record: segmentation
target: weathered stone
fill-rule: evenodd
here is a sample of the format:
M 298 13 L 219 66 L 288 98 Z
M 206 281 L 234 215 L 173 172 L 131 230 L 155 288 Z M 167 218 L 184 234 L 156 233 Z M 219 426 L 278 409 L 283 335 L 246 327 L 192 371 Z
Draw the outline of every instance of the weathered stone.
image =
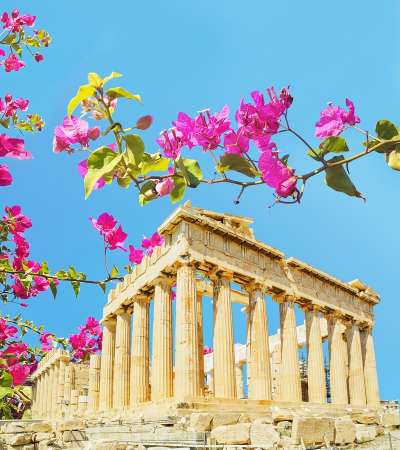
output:
M 376 427 L 373 425 L 368 425 L 356 424 L 356 442 L 358 443 L 362 443 L 371 441 L 375 439 L 377 434 L 376 431 Z
M 65 430 L 62 437 L 64 442 L 71 442 L 82 441 L 87 440 L 85 431 L 75 430 Z
M 34 432 L 40 432 L 40 433 L 44 432 L 44 433 L 53 431 L 52 430 L 52 424 L 49 422 L 33 422 L 35 423 L 31 423 L 27 428 L 27 431 Z
M 203 432 L 210 431 L 211 426 L 211 422 L 213 418 L 214 417 L 210 414 L 206 413 L 192 413 L 190 417 L 190 430 L 195 431 Z
M 215 428 L 224 425 L 230 425 L 238 423 L 239 418 L 239 414 L 226 413 L 224 414 L 218 414 L 214 415 L 212 422 L 212 427 Z
M 26 424 L 22 423 L 15 422 L 11 422 L 2 426 L 1 431 L 3 433 L 21 433 L 25 432 L 27 427 Z
M 273 421 L 272 416 L 259 416 L 255 418 L 252 421 L 253 424 L 272 424 Z
M 258 446 L 264 448 L 271 448 L 279 441 L 280 435 L 271 424 L 264 424 L 260 423 L 258 424 L 252 423 L 250 430 L 250 439 L 251 445 Z
M 357 423 L 362 424 L 378 424 L 379 422 L 379 417 L 377 413 L 373 411 L 366 411 L 368 412 L 363 412 L 353 413 L 351 416 L 352 420 Z
M 40 442 L 40 441 L 52 439 L 54 437 L 55 437 L 54 433 L 38 432 L 33 435 L 33 442 Z
M 61 422 L 59 425 L 58 430 L 61 431 L 79 430 L 83 430 L 85 427 L 85 421 L 78 419 L 71 419 Z
M 151 424 L 145 424 L 143 425 L 134 425 L 131 427 L 131 431 L 135 433 L 154 432 L 155 428 L 155 426 Z
M 16 445 L 21 445 L 30 444 L 32 441 L 32 434 L 28 433 L 12 433 L 14 434 L 9 434 L 5 436 L 4 442 L 9 445 L 15 446 Z
M 346 444 L 355 442 L 356 432 L 356 427 L 350 417 L 343 417 L 335 419 L 335 431 L 334 440 L 335 444 Z
M 101 443 L 93 443 L 91 447 L 90 446 L 90 450 L 128 450 L 128 447 L 134 450 L 138 450 L 138 447 L 132 446 L 127 446 L 127 444 L 117 443 L 107 442 L 103 442 Z
M 381 424 L 386 427 L 399 426 L 400 426 L 400 416 L 398 411 L 389 411 L 391 412 L 386 412 L 382 414 Z
M 224 425 L 214 428 L 211 433 L 211 438 L 216 439 L 217 443 L 224 444 L 229 444 L 233 445 L 240 444 L 248 444 L 250 440 L 250 424 L 244 423 L 239 423 L 241 424 Z
M 280 436 L 285 436 L 289 437 L 291 436 L 292 422 L 288 421 L 280 421 L 282 422 L 278 422 L 276 426 L 276 430 L 282 435 Z
M 274 423 L 277 423 L 283 421 L 293 421 L 293 413 L 288 410 L 280 410 L 272 412 L 272 418 Z
M 53 440 L 43 441 L 42 441 L 37 444 L 36 443 L 37 450 L 48 450 L 49 448 L 53 448 L 51 444 L 53 444 L 55 441 L 55 439 L 51 439 Z
M 327 441 L 332 442 L 334 437 L 334 421 L 332 418 L 324 417 L 296 416 L 294 416 L 292 430 L 292 439 L 295 444 L 300 444 L 302 438 L 304 444 L 321 443 L 326 439 Z

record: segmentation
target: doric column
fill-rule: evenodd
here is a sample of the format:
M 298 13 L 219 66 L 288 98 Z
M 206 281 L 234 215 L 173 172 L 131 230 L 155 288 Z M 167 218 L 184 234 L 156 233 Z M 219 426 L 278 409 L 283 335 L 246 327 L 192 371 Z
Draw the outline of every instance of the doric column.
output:
M 361 335 L 361 341 L 363 356 L 364 371 L 365 381 L 366 395 L 366 399 L 368 406 L 376 406 L 380 403 L 378 382 L 375 353 L 371 326 L 367 326 L 362 330 Z
M 41 400 L 40 392 L 41 380 L 41 375 L 38 375 L 36 378 L 35 400 L 35 405 L 34 410 L 32 413 L 32 417 L 35 419 L 40 418 L 41 410 L 40 400 Z M 34 415 L 33 413 L 34 411 Z
M 182 399 L 186 397 L 193 397 L 201 395 L 201 387 L 199 377 L 199 350 L 197 320 L 197 299 L 196 272 L 194 267 L 188 263 L 184 262 L 177 268 L 176 297 L 176 334 L 175 357 L 175 370 L 174 397 L 178 399 Z
M 226 273 L 221 273 L 214 282 L 214 293 L 213 297 L 214 317 L 213 351 L 214 371 L 214 393 L 215 397 L 236 399 L 235 366 L 234 343 L 233 330 L 231 296 L 230 281 L 232 278 L 232 274 Z
M 103 324 L 102 354 L 101 355 L 100 382 L 100 410 L 105 411 L 112 409 L 113 405 L 113 373 L 115 349 L 116 320 L 110 318 L 103 322 Z
M 71 392 L 74 386 L 74 368 L 72 364 L 68 363 L 65 369 L 64 393 L 64 406 L 63 410 L 65 416 L 69 414 L 69 409 L 71 402 Z
M 169 282 L 166 278 L 161 278 L 156 281 L 154 295 L 154 310 L 153 331 L 152 354 L 151 385 L 151 399 L 155 401 L 172 397 L 173 393 L 173 360 L 172 321 L 172 309 L 171 286 Z
M 250 287 L 249 292 L 248 323 L 247 327 L 248 337 L 248 383 L 248 398 L 254 400 L 268 400 L 272 399 L 271 369 L 270 363 L 269 338 L 266 305 L 264 298 L 262 287 L 257 285 Z
M 305 312 L 306 333 L 307 351 L 307 366 L 308 388 L 308 401 L 314 403 L 326 403 L 327 399 L 326 383 L 324 362 L 319 311 L 312 305 L 308 305 L 304 308 Z
M 365 387 L 364 372 L 359 325 L 353 322 L 349 324 L 347 332 L 349 363 L 349 369 L 348 380 L 350 404 L 362 406 L 366 405 L 366 396 Z
M 200 391 L 201 395 L 204 395 L 205 382 L 204 361 L 204 352 L 203 329 L 203 320 L 202 303 L 202 299 L 203 299 L 202 295 L 199 291 L 197 294 L 197 322 L 198 344 L 199 370 L 199 375 Z
M 295 313 L 295 305 L 293 296 L 281 296 L 278 300 L 280 304 L 280 319 L 281 327 L 280 331 L 281 343 L 281 353 L 280 374 L 279 378 L 280 386 L 280 400 L 291 402 L 302 402 L 302 397 L 298 350 L 298 346 Z
M 66 362 L 66 358 L 62 357 L 59 362 L 58 376 L 57 397 L 57 417 L 62 417 L 63 410 L 64 396 L 65 374 Z
M 98 411 L 99 407 L 99 402 L 100 380 L 100 376 L 101 356 L 94 354 L 90 356 L 89 371 L 89 377 L 88 400 L 88 411 L 91 413 Z
M 243 373 L 243 368 L 242 364 L 239 363 L 235 365 L 235 369 L 236 387 L 236 397 L 237 399 L 241 399 L 245 398 L 244 392 Z
M 132 347 L 131 360 L 131 386 L 130 405 L 133 407 L 149 400 L 149 303 L 148 298 L 143 296 L 134 298 L 133 325 Z
M 51 419 L 52 417 L 52 395 L 54 375 L 54 369 L 53 365 L 51 365 L 47 368 L 46 373 L 46 395 L 45 393 L 46 401 L 45 409 L 46 411 L 46 418 Z
M 347 346 L 343 335 L 345 328 L 340 319 L 340 315 L 336 314 L 331 314 L 329 318 L 329 347 L 330 369 L 330 382 L 331 402 L 334 404 L 348 404 L 347 373 Z
M 58 404 L 58 392 L 59 370 L 59 366 L 60 362 L 58 360 L 53 363 L 53 374 L 52 395 L 52 408 L 51 406 L 52 411 L 51 416 L 52 414 L 52 418 L 56 418 L 58 415 L 57 402 Z
M 71 399 L 69 407 L 69 415 L 71 416 L 77 413 L 78 406 L 79 390 L 77 389 L 72 389 L 71 392 Z
M 130 373 L 130 328 L 131 316 L 125 309 L 121 309 L 116 312 L 116 324 L 115 347 L 114 365 L 113 386 L 113 408 L 118 409 L 123 409 L 129 407 L 129 395 Z

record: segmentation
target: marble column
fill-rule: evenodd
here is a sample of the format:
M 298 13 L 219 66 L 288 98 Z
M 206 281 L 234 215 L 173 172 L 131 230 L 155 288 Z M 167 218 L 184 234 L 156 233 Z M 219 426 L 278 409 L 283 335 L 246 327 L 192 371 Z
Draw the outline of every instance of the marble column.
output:
M 77 410 L 78 410 L 78 406 L 79 390 L 77 389 L 72 389 L 71 392 L 71 399 L 69 407 L 69 415 L 72 416 L 72 415 L 76 414 Z
M 221 273 L 214 282 L 214 293 L 213 297 L 214 317 L 213 350 L 214 374 L 214 393 L 215 397 L 236 399 L 235 361 L 232 311 L 230 281 L 233 275 L 226 273 Z
M 237 399 L 241 399 L 245 398 L 244 392 L 243 373 L 243 367 L 241 363 L 235 365 L 235 369 L 236 387 L 236 395 Z
M 247 368 L 248 372 L 248 398 L 254 400 L 272 400 L 272 395 L 271 368 L 270 364 L 269 337 L 266 307 L 263 290 L 260 286 L 254 286 L 249 293 L 248 324 L 248 364 Z
M 63 409 L 64 415 L 68 415 L 71 401 L 71 392 L 74 386 L 74 368 L 72 364 L 68 363 L 65 369 L 64 393 L 64 407 Z
M 58 360 L 54 362 L 53 367 L 53 376 L 52 397 L 52 417 L 55 418 L 58 416 L 58 389 L 59 373 L 59 369 L 60 361 Z
M 156 401 L 172 397 L 173 395 L 173 355 L 172 326 L 172 309 L 171 286 L 167 279 L 163 278 L 156 281 L 154 295 L 154 311 L 153 330 L 152 353 L 151 386 L 151 397 L 152 401 Z
M 367 326 L 362 330 L 361 335 L 361 340 L 363 356 L 364 371 L 366 394 L 366 399 L 368 406 L 377 406 L 380 404 L 379 391 L 374 345 L 372 333 L 372 326 Z
M 36 381 L 36 392 L 35 399 L 36 397 L 35 404 L 35 414 L 31 416 L 35 419 L 41 417 L 41 391 L 40 393 L 41 387 L 41 374 L 37 376 Z
M 363 362 L 361 344 L 360 331 L 358 323 L 350 323 L 347 332 L 348 345 L 349 363 L 348 384 L 349 390 L 350 404 L 360 406 L 366 405 L 366 395 Z
M 46 393 L 46 418 L 52 418 L 52 402 L 53 395 L 54 373 L 54 369 L 53 365 L 50 365 L 47 370 Z
M 149 302 L 148 298 L 144 296 L 134 298 L 133 325 L 131 364 L 131 383 L 130 406 L 134 407 L 141 403 L 145 402 L 149 400 Z
M 177 269 L 176 296 L 176 334 L 175 357 L 175 370 L 174 397 L 177 399 L 183 399 L 186 397 L 195 397 L 201 395 L 202 390 L 199 375 L 199 355 L 197 303 L 197 297 L 196 274 L 195 267 L 188 263 L 182 261 Z
M 307 366 L 308 388 L 308 401 L 314 403 L 326 403 L 327 399 L 326 381 L 324 363 L 322 342 L 320 320 L 320 312 L 312 305 L 308 305 L 304 308 L 305 312 L 306 333 L 307 351 Z
M 329 318 L 329 341 L 330 375 L 330 382 L 331 402 L 334 404 L 348 404 L 347 373 L 347 346 L 343 335 L 345 328 L 340 319 L 340 315 L 336 314 L 332 314 Z
M 196 304 L 197 312 L 197 322 L 198 344 L 199 368 L 199 373 L 200 391 L 201 395 L 204 395 L 205 383 L 204 360 L 204 352 L 203 329 L 203 319 L 202 302 L 203 298 L 201 293 L 199 291 L 197 294 L 197 306 Z
M 297 333 L 296 327 L 294 298 L 290 296 L 284 296 L 279 299 L 280 305 L 280 317 L 281 327 L 280 331 L 281 343 L 281 359 L 279 381 L 280 400 L 290 402 L 302 402 L 302 397 L 301 384 L 299 363 Z
M 119 410 L 126 409 L 129 405 L 130 369 L 130 330 L 131 316 L 125 309 L 121 309 L 116 312 L 116 323 L 115 346 L 114 366 L 113 383 L 113 408 Z
M 100 378 L 101 356 L 94 354 L 90 356 L 89 371 L 89 378 L 88 399 L 88 403 L 87 407 L 89 412 L 92 413 L 98 411 L 99 407 Z
M 113 405 L 113 373 L 115 349 L 116 319 L 108 318 L 103 324 L 102 354 L 101 355 L 100 382 L 100 410 L 105 411 L 112 409 Z
M 65 375 L 66 361 L 63 357 L 59 362 L 58 384 L 57 389 L 57 417 L 62 417 L 63 413 L 64 393 Z

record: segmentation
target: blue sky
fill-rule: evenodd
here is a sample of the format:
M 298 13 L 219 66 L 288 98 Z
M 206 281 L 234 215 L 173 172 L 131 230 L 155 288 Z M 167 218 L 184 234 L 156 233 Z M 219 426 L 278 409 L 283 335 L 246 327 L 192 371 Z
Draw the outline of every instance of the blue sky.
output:
M 346 96 L 354 101 L 363 127 L 373 131 L 377 119 L 388 118 L 398 123 L 399 89 L 399 2 L 388 0 L 382 5 L 372 1 L 359 3 L 340 0 L 332 3 L 252 0 L 248 2 L 204 0 L 200 3 L 184 1 L 112 2 L 56 2 L 48 0 L 19 2 L 2 0 L 3 10 L 18 8 L 39 16 L 38 23 L 53 35 L 54 43 L 45 54 L 45 61 L 39 64 L 29 61 L 28 67 L 17 74 L 1 74 L 3 92 L 30 98 L 32 111 L 41 112 L 47 121 L 45 132 L 37 136 L 26 136 L 27 146 L 36 156 L 32 161 L 10 163 L 15 181 L 13 187 L 1 190 L 2 204 L 21 204 L 35 225 L 29 234 L 33 257 L 38 260 L 47 259 L 52 268 L 57 269 L 72 263 L 93 278 L 104 276 L 101 241 L 87 219 L 107 210 L 115 215 L 129 233 L 131 242 L 139 242 L 143 234 L 153 231 L 174 208 L 166 199 L 142 208 L 138 205 L 136 192 L 112 186 L 95 193 L 88 201 L 84 201 L 82 184 L 76 169 L 80 156 L 54 155 L 51 150 L 53 128 L 64 118 L 67 103 L 90 70 L 104 75 L 114 70 L 125 74 L 120 83 L 143 96 L 143 105 L 121 104 L 121 119 L 133 123 L 140 114 L 151 113 L 155 118 L 154 126 L 144 136 L 149 149 L 156 151 L 155 137 L 182 111 L 192 114 L 206 107 L 219 110 L 226 102 L 234 111 L 242 97 L 257 89 L 290 84 L 295 99 L 290 115 L 292 126 L 315 142 L 312 129 L 320 111 L 328 101 L 343 103 Z M 186 196 L 195 206 L 254 217 L 257 238 L 346 281 L 359 277 L 382 295 L 382 302 L 376 309 L 375 341 L 382 399 L 399 398 L 399 352 L 397 346 L 400 314 L 398 282 L 400 174 L 388 169 L 379 155 L 373 155 L 352 165 L 351 172 L 358 189 L 368 198 L 366 203 L 329 190 L 319 177 L 310 181 L 302 205 L 268 207 L 272 202 L 272 193 L 266 187 L 247 192 L 240 205 L 233 205 L 236 190 L 226 186 L 206 187 L 192 191 Z M 25 315 L 61 335 L 68 334 L 90 314 L 100 317 L 104 299 L 99 288 L 83 287 L 79 301 L 75 300 L 70 287 L 60 288 L 56 302 L 46 295 L 33 299 Z M 290 153 L 292 165 L 301 173 L 314 165 L 296 140 L 280 140 L 281 151 Z M 244 318 L 235 307 L 236 340 L 244 343 Z M 277 307 L 269 300 L 271 332 L 278 327 Z M 349 140 L 356 150 L 361 138 L 350 134 Z M 3 312 L 12 312 L 16 308 L 2 307 Z M 115 262 L 125 262 L 122 255 Z

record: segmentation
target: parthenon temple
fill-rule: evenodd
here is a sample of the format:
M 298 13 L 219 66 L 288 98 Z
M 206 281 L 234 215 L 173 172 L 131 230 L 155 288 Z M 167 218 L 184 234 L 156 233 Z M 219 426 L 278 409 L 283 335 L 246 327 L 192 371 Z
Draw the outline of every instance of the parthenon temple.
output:
M 256 239 L 251 228 L 252 219 L 208 211 L 185 204 L 176 209 L 159 228 L 166 242 L 147 257 L 110 292 L 102 314 L 103 338 L 101 355 L 92 355 L 89 365 L 72 363 L 66 351 L 54 350 L 42 361 L 33 377 L 34 383 L 33 418 L 48 418 L 96 414 L 125 414 L 157 406 L 186 403 L 218 405 L 227 402 L 237 408 L 263 407 L 270 404 L 299 404 L 303 402 L 329 409 L 340 406 L 378 408 L 380 402 L 372 331 L 374 326 L 373 308 L 379 301 L 379 296 L 359 280 L 344 282 L 295 258 L 286 258 L 283 253 Z M 235 345 L 232 307 L 235 302 L 241 305 L 246 342 Z M 279 303 L 280 327 L 276 335 L 269 336 L 268 311 L 269 302 Z M 299 347 L 306 348 L 307 390 L 302 389 Z M 212 352 L 203 355 L 206 325 L 212 334 Z M 203 315 L 205 298 L 212 298 L 213 321 Z M 305 312 L 305 325 L 296 324 L 295 311 L 298 307 Z M 329 343 L 324 351 L 323 340 Z M 323 360 L 327 357 L 327 371 Z

